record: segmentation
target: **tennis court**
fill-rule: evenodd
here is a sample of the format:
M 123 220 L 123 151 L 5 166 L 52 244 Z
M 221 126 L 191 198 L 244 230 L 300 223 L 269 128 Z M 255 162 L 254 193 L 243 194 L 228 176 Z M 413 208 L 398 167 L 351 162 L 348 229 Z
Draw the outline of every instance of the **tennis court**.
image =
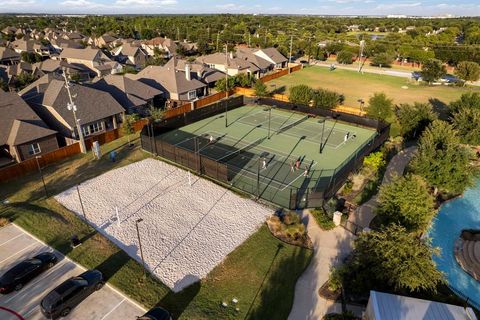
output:
M 331 118 L 324 118 L 262 106 L 244 106 L 194 123 L 163 134 L 161 139 L 179 148 L 191 151 L 218 162 L 227 164 L 229 172 L 229 181 L 234 187 L 275 203 L 289 203 L 292 190 L 321 189 L 326 187 L 335 173 L 360 150 L 372 141 L 376 134 L 376 130 L 346 124 Z

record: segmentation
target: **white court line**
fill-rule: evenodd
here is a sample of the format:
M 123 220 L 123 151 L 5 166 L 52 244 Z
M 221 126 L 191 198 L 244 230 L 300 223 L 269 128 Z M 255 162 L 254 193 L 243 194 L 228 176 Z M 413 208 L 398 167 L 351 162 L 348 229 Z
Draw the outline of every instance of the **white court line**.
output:
M 0 263 L 4 263 L 3 262 L 18 254 L 21 252 L 25 251 L 26 250 L 32 246 L 36 244 L 37 243 L 33 243 L 31 244 L 26 247 L 4 259 L 0 261 Z
M 3 246 L 5 244 L 9 243 L 9 242 L 14 240 L 22 236 L 23 234 L 24 236 L 23 232 L 22 234 L 18 235 L 13 238 L 8 240 L 5 242 L 1 244 L 0 245 L 1 246 Z
M 298 177 L 293 180 L 287 185 L 282 189 L 280 190 L 283 191 L 287 188 L 294 182 L 299 179 L 303 176 L 305 177 L 304 174 L 300 174 Z M 318 163 L 314 161 L 314 163 L 309 167 L 309 171 Z
M 25 318 L 28 318 L 29 315 L 34 312 L 36 308 L 37 310 L 37 306 L 39 309 L 39 305 L 37 304 L 35 304 L 28 312 L 23 315 Z
M 127 299 L 123 298 L 117 305 L 115 305 L 113 309 L 112 309 L 106 314 L 100 319 L 103 320 L 115 310 Z

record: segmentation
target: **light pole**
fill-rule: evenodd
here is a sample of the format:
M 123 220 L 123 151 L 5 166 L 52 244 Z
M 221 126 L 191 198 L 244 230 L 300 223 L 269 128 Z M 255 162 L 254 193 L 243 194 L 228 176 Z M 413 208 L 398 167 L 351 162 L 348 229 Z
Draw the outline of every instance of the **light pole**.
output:
M 79 188 L 79 185 L 77 185 L 76 188 L 78 196 L 81 206 L 82 211 L 85 221 L 86 223 L 87 221 L 87 219 L 82 200 Z
M 325 125 L 326 119 L 322 119 L 317 122 L 322 123 L 322 131 L 320 145 L 320 150 L 319 150 L 321 154 L 323 151 L 323 141 Z
M 268 107 L 268 109 L 265 109 L 263 110 L 266 111 L 268 110 L 269 114 L 268 123 L 268 134 L 267 138 L 270 139 L 271 125 L 271 113 L 272 107 Z
M 145 280 L 146 276 L 146 268 L 143 253 L 141 242 L 141 241 L 138 224 L 144 220 L 142 218 L 135 220 L 136 226 L 137 235 L 139 246 L 139 248 L 141 256 L 143 268 L 143 277 Z
M 38 159 L 42 157 L 40 156 L 35 156 L 36 161 L 38 170 L 41 176 L 42 181 L 44 189 L 46 199 L 47 197 L 48 199 L 48 193 L 42 170 Z
M 228 99 L 229 95 L 228 76 L 228 43 L 226 43 L 225 46 L 225 87 L 226 91 L 225 98 L 225 126 L 227 129 L 228 125 L 228 119 L 227 115 L 228 111 Z
M 73 112 L 73 115 L 76 128 L 78 133 L 80 144 L 80 149 L 82 153 L 86 153 L 87 152 L 85 143 L 82 131 L 81 132 L 81 127 L 76 115 L 77 107 L 73 101 L 73 99 L 70 90 L 70 85 L 67 78 L 66 74 L 66 70 L 67 69 L 63 68 L 63 74 L 65 82 L 65 87 L 67 91 L 69 98 L 70 103 L 67 103 L 67 108 L 68 110 Z
M 359 104 L 360 110 L 361 115 L 363 112 L 363 107 L 365 103 L 366 102 L 362 99 L 358 99 L 357 101 L 358 101 L 360 105 Z

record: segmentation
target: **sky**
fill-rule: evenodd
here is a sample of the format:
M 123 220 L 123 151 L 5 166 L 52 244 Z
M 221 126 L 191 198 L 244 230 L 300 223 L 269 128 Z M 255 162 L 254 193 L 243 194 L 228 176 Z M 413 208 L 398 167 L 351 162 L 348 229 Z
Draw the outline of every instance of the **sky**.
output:
M 96 14 L 160 14 L 230 13 L 287 14 L 349 15 L 387 15 L 392 14 L 426 16 L 433 16 L 450 14 L 457 16 L 480 16 L 480 0 L 341 0 L 265 0 L 261 1 L 245 0 L 130 0 L 2 0 L 1 12 L 36 13 L 73 13 Z

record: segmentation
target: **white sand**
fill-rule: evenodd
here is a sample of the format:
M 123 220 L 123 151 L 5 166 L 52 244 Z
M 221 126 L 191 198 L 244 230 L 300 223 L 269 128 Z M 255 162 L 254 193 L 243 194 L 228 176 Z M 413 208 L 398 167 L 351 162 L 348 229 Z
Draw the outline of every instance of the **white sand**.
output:
M 192 175 L 193 186 L 189 185 L 187 172 L 158 160 L 148 159 L 103 174 L 80 185 L 81 196 L 89 223 L 106 236 L 135 259 L 141 263 L 135 224 L 136 219 L 142 218 L 143 222 L 139 223 L 143 252 L 147 268 L 165 284 L 177 292 L 204 277 L 230 253 L 260 227 L 271 210 L 251 200 L 243 198 L 211 182 Z M 56 196 L 56 200 L 78 215 L 83 216 L 76 188 L 71 188 Z M 115 205 L 119 208 L 120 227 L 116 218 Z

